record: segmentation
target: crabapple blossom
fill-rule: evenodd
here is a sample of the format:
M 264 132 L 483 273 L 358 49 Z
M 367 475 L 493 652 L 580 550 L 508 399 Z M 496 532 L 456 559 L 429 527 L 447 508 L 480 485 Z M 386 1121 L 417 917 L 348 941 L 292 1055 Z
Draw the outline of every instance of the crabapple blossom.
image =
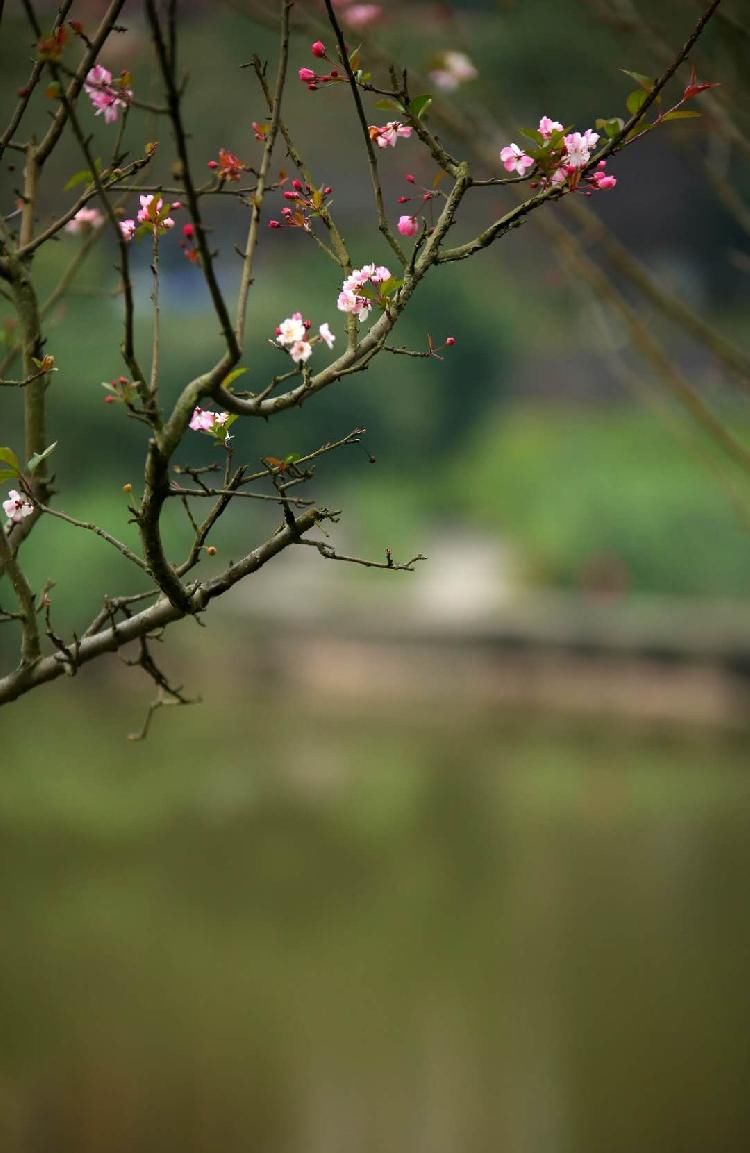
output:
M 305 363 L 309 358 L 312 352 L 312 346 L 306 339 L 295 341 L 289 350 L 290 355 L 293 361 L 297 363 Z
M 321 338 L 330 350 L 332 350 L 336 337 L 331 331 L 328 323 L 325 322 L 319 326 L 319 333 Z
M 291 317 L 287 318 L 280 323 L 276 330 L 276 342 L 283 347 L 291 346 L 306 339 L 306 328 L 301 313 L 295 312 Z
M 119 83 L 113 85 L 111 73 L 101 65 L 95 65 L 88 73 L 84 85 L 84 89 L 96 111 L 96 116 L 103 112 L 105 122 L 109 124 L 118 120 L 120 108 L 126 109 L 133 95 L 133 91 L 126 86 L 124 73 Z
M 416 217 L 408 215 L 402 215 L 399 219 L 397 227 L 400 234 L 407 237 L 412 237 L 418 232 L 418 222 Z
M 476 68 L 466 54 L 458 51 L 444 51 L 439 58 L 439 67 L 429 72 L 429 78 L 435 85 L 444 91 L 449 92 L 455 91 L 460 85 L 477 77 L 478 73 Z
M 205 410 L 197 406 L 194 410 L 189 423 L 189 428 L 194 431 L 206 432 L 225 444 L 233 438 L 229 433 L 229 427 L 236 418 L 225 412 L 216 412 L 209 410 Z
M 299 80 L 305 83 L 311 83 L 317 81 L 317 75 L 313 70 L 308 67 L 301 67 L 298 71 Z
M 311 46 L 311 53 L 317 58 L 326 58 L 326 49 L 324 43 L 317 39 Z
M 144 195 L 139 196 L 141 206 L 137 214 L 137 223 L 151 225 L 155 234 L 159 235 L 174 227 L 174 220 L 164 213 L 169 211 L 169 207 L 176 209 L 180 207 L 179 202 L 169 206 L 165 206 L 163 199 L 150 194 Z
M 136 222 L 132 219 L 127 219 L 119 222 L 119 229 L 125 241 L 131 241 L 136 230 L 137 226 Z
M 524 176 L 527 170 L 533 167 L 535 162 L 531 157 L 527 156 L 517 144 L 511 143 L 503 148 L 500 153 L 500 158 L 506 171 L 509 172 L 516 172 L 519 176 Z
M 104 221 L 103 215 L 97 207 L 84 207 L 79 210 L 65 226 L 64 231 L 73 234 L 85 233 L 100 227 Z
M 341 20 L 353 29 L 359 29 L 367 27 L 379 20 L 383 14 L 382 5 L 369 3 L 349 5 L 341 14 Z
M 371 300 L 357 291 L 369 282 L 376 284 L 384 283 L 391 278 L 390 270 L 384 266 L 378 266 L 371 263 L 355 270 L 344 280 L 337 302 L 337 308 L 341 311 L 355 314 L 360 321 L 366 320 L 372 307 Z
M 34 512 L 34 505 L 26 496 L 21 494 L 15 489 L 9 490 L 8 498 L 3 503 L 3 508 L 6 515 L 12 523 L 19 523 Z
M 381 127 L 372 125 L 368 128 L 370 139 L 375 141 L 380 148 L 391 147 L 395 147 L 399 136 L 408 139 L 412 133 L 412 128 L 401 124 L 400 122 L 388 122 L 385 126 Z
M 538 130 L 546 139 L 554 132 L 563 130 L 563 126 L 560 122 L 553 120 L 546 116 L 544 116 L 539 120 Z
M 599 134 L 588 128 L 585 133 L 574 132 L 563 137 L 566 150 L 564 161 L 567 166 L 577 169 L 585 166 L 590 159 L 591 152 L 599 139 Z

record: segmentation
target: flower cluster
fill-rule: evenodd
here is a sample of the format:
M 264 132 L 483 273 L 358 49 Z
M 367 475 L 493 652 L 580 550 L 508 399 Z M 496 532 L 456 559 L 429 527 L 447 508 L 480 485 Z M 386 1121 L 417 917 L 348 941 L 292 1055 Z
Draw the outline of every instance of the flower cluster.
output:
M 123 72 L 118 79 L 113 81 L 112 74 L 101 65 L 95 65 L 88 73 L 84 85 L 84 89 L 98 115 L 103 113 L 105 122 L 109 124 L 117 121 L 120 109 L 126 109 L 133 97 L 133 91 L 129 86 L 132 80 L 127 72 Z
M 478 74 L 477 69 L 466 54 L 458 51 L 445 51 L 436 59 L 436 66 L 427 74 L 434 85 L 446 92 L 453 92 L 463 84 L 476 78 Z
M 104 222 L 103 216 L 99 209 L 95 207 L 84 207 L 77 212 L 67 223 L 64 228 L 65 231 L 71 234 L 87 233 L 101 227 Z
M 305 83 L 310 91 L 314 91 L 323 83 L 335 82 L 341 79 L 339 72 L 335 68 L 326 74 L 319 74 L 309 67 L 301 67 L 298 71 L 298 77 L 301 82 Z
M 305 364 L 312 354 L 313 343 L 323 342 L 332 350 L 336 338 L 330 329 L 329 324 L 325 322 L 319 326 L 319 336 L 311 341 L 308 335 L 311 325 L 311 321 L 303 320 L 301 312 L 295 312 L 278 325 L 275 332 L 276 344 L 287 350 L 293 361 L 298 364 Z
M 119 225 L 122 235 L 126 241 L 131 241 L 139 226 L 143 226 L 146 231 L 152 231 L 155 236 L 162 235 L 174 227 L 175 222 L 168 213 L 181 209 L 181 203 L 177 201 L 167 205 L 160 196 L 150 194 L 142 195 L 140 197 L 140 208 L 137 214 L 136 220 L 128 219 L 121 221 Z
M 576 188 L 581 178 L 581 170 L 588 165 L 601 135 L 591 128 L 582 133 L 575 131 L 566 133 L 562 124 L 544 115 L 539 122 L 538 129 L 524 133 L 534 141 L 534 147 L 523 149 L 513 142 L 505 146 L 500 153 L 500 159 L 506 171 L 515 173 L 522 177 L 537 166 L 541 173 L 539 183 L 543 186 L 561 186 L 565 184 L 571 189 Z M 613 189 L 617 182 L 615 177 L 605 174 L 606 161 L 601 161 L 594 172 L 587 176 L 588 191 Z
M 273 219 L 269 221 L 269 228 L 278 229 L 285 225 L 291 227 L 304 228 L 308 233 L 311 229 L 310 218 L 319 215 L 327 206 L 327 199 L 333 191 L 331 186 L 325 185 L 318 189 L 295 178 L 291 183 L 291 188 L 283 193 L 284 199 L 289 202 L 281 211 L 282 220 Z
M 407 139 L 412 135 L 412 128 L 401 124 L 400 122 L 389 122 L 381 127 L 373 125 L 368 127 L 369 136 L 380 148 L 395 147 L 399 137 Z
M 382 294 L 382 286 L 391 279 L 391 274 L 388 268 L 371 263 L 358 270 L 356 268 L 344 281 L 337 302 L 338 309 L 343 312 L 355 314 L 360 321 L 366 320 L 372 308 L 371 290 L 362 291 L 369 282 L 376 287 L 377 292 Z
M 226 412 L 216 412 L 201 408 L 197 406 L 194 410 L 189 423 L 189 428 L 194 431 L 205 432 L 226 445 L 232 438 L 228 430 L 238 417 Z
M 136 403 L 138 398 L 138 390 L 136 384 L 122 375 L 108 382 L 102 382 L 102 386 L 105 390 L 104 403 L 109 404 L 122 403 L 129 407 L 133 407 Z
M 8 498 L 3 503 L 3 508 L 6 515 L 12 523 L 19 523 L 24 519 L 32 514 L 34 510 L 34 504 L 25 496 L 14 489 L 9 490 Z
M 239 181 L 246 170 L 244 163 L 232 152 L 224 148 L 219 148 L 218 160 L 212 160 L 207 163 L 208 168 L 216 172 L 220 181 L 225 182 L 232 182 Z

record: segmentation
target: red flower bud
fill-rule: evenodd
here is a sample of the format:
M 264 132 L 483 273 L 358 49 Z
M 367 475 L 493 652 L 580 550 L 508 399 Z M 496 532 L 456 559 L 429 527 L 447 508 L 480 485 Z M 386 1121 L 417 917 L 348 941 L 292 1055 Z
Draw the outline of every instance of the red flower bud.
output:
M 277 220 L 270 220 L 268 226 L 271 229 L 281 229 L 281 223 Z
M 415 178 L 412 174 L 406 174 L 405 176 L 405 180 L 410 183 L 412 184 L 416 183 Z
M 309 83 L 317 79 L 316 73 L 311 68 L 303 67 L 298 70 L 298 77 L 302 82 Z
M 217 161 L 213 160 L 207 162 L 207 166 L 212 170 L 216 170 L 219 166 Z
M 299 179 L 294 179 L 292 182 L 292 187 L 298 191 L 302 191 L 304 187 L 302 183 Z
M 325 46 L 322 41 L 318 40 L 311 45 L 311 51 L 314 56 L 318 58 L 324 58 L 326 55 L 326 51 Z
M 195 234 L 195 229 L 193 223 L 187 223 L 183 225 L 182 232 L 183 237 L 187 239 L 192 239 Z
M 456 337 L 448 336 L 445 341 L 445 345 L 448 347 L 455 345 L 456 341 Z
M 398 199 L 398 203 L 400 204 L 404 204 L 409 202 L 411 198 L 404 196 L 399 196 Z

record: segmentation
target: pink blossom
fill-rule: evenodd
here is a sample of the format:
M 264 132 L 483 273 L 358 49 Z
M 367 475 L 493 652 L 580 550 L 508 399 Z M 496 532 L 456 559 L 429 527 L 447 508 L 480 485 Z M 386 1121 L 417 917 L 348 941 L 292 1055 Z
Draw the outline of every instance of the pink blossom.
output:
M 4 512 L 11 522 L 19 523 L 34 512 L 34 505 L 26 496 L 21 494 L 17 490 L 13 489 L 9 491 L 8 498 L 3 503 Z
M 174 219 L 163 214 L 168 210 L 161 198 L 150 194 L 146 195 L 141 194 L 139 198 L 141 206 L 137 214 L 137 220 L 139 224 L 148 224 L 152 226 L 154 232 L 158 235 L 174 227 Z
M 319 326 L 319 333 L 321 338 L 325 343 L 329 349 L 333 349 L 333 346 L 336 339 L 335 335 L 331 331 L 328 323 L 325 322 Z
M 395 147 L 399 137 L 408 138 L 412 135 L 412 128 L 401 124 L 400 122 L 390 122 L 383 127 L 371 126 L 368 128 L 370 139 L 375 141 L 380 148 L 391 147 Z
M 565 162 L 568 166 L 577 169 L 585 166 L 590 159 L 591 151 L 595 146 L 599 138 L 599 134 L 589 129 L 583 134 L 576 132 L 568 134 L 563 138 L 566 150 Z
M 88 73 L 84 85 L 84 89 L 96 111 L 96 116 L 103 112 L 105 123 L 111 123 L 117 121 L 120 108 L 125 109 L 133 95 L 132 90 L 126 86 L 127 77 L 123 75 L 120 82 L 113 85 L 111 73 L 101 65 L 95 65 Z
M 119 222 L 120 231 L 125 241 L 131 241 L 136 230 L 137 226 L 136 222 L 130 218 Z
M 399 219 L 397 227 L 400 234 L 407 237 L 412 237 L 418 232 L 418 223 L 417 218 L 409 215 L 402 215 Z
M 198 406 L 194 410 L 189 425 L 190 429 L 196 431 L 209 431 L 213 428 L 217 414 L 209 410 L 204 410 Z
M 305 363 L 309 358 L 312 352 L 312 346 L 307 340 L 302 339 L 295 342 L 289 350 L 291 358 L 297 363 Z
M 295 312 L 291 317 L 287 318 L 280 323 L 276 330 L 276 340 L 279 345 L 286 347 L 294 345 L 305 340 L 306 334 L 306 330 L 301 313 Z
M 478 73 L 470 58 L 465 53 L 454 51 L 444 51 L 439 58 L 439 67 L 429 72 L 429 77 L 436 86 L 447 92 L 456 90 L 460 85 L 477 77 Z
M 100 227 L 103 223 L 104 219 L 102 214 L 98 208 L 94 207 L 90 208 L 84 207 L 77 212 L 73 217 L 65 226 L 64 231 L 73 234 L 85 233 Z
M 378 21 L 384 13 L 380 4 L 363 3 L 349 5 L 341 14 L 341 20 L 353 29 L 359 29 L 367 27 Z
M 563 130 L 563 126 L 560 122 L 553 120 L 546 116 L 544 116 L 539 120 L 538 130 L 546 139 L 554 132 Z
M 509 172 L 516 172 L 519 176 L 524 176 L 527 169 L 533 168 L 535 161 L 521 150 L 517 144 L 511 143 L 503 148 L 500 153 L 500 158 L 506 171 Z
M 301 81 L 305 83 L 309 83 L 314 82 L 317 78 L 316 73 L 311 69 L 307 67 L 301 67 L 298 71 L 298 76 Z

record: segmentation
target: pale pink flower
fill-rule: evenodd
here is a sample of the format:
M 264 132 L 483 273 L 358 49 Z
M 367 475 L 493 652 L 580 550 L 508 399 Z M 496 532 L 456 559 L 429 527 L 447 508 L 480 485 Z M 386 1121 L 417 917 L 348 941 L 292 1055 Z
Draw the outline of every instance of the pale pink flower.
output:
M 196 431 L 210 431 L 213 427 L 216 420 L 217 414 L 209 410 L 204 410 L 200 407 L 196 407 L 192 415 L 189 425 L 190 429 Z
M 454 51 L 446 51 L 439 57 L 439 67 L 429 72 L 429 78 L 436 86 L 447 92 L 455 91 L 462 84 L 476 78 L 478 74 L 477 70 L 470 59 L 465 53 Z
M 395 147 L 399 137 L 407 139 L 412 135 L 412 128 L 401 124 L 400 122 L 389 122 L 384 126 L 380 127 L 372 125 L 368 129 L 370 137 L 380 148 Z
M 523 152 L 516 143 L 511 143 L 503 148 L 500 153 L 500 158 L 506 171 L 509 172 L 516 172 L 519 176 L 524 176 L 527 170 L 534 167 L 534 160 Z
M 63 230 L 72 234 L 85 233 L 100 227 L 104 221 L 103 215 L 98 208 L 94 207 L 90 208 L 84 207 L 75 214 L 72 219 L 68 221 Z
M 580 168 L 585 166 L 591 158 L 591 150 L 595 147 L 600 135 L 592 130 L 588 130 L 583 134 L 577 132 L 571 133 L 563 137 L 566 149 L 565 163 L 573 168 Z
M 416 217 L 408 215 L 402 215 L 399 219 L 397 227 L 400 234 L 407 237 L 413 237 L 418 232 L 418 222 Z
M 125 109 L 133 94 L 131 90 L 121 85 L 112 85 L 112 74 L 101 65 L 95 65 L 88 73 L 84 85 L 84 89 L 96 111 L 96 116 L 103 112 L 105 123 L 111 123 L 117 121 L 120 108 Z
M 282 321 L 278 326 L 276 330 L 276 342 L 283 347 L 291 346 L 297 343 L 305 340 L 306 332 L 301 313 L 297 312 L 296 313 Z
M 351 290 L 344 288 L 339 294 L 337 301 L 337 308 L 341 311 L 355 314 L 360 322 L 366 320 L 372 307 L 372 303 L 366 298 L 358 296 Z
M 332 350 L 336 337 L 331 331 L 328 323 L 325 322 L 319 326 L 319 333 L 321 338 L 330 350 Z
M 381 4 L 363 3 L 349 5 L 341 14 L 341 20 L 353 29 L 361 29 L 369 26 L 378 21 L 384 13 Z
M 373 283 L 377 283 L 384 282 L 390 279 L 391 273 L 387 267 L 383 266 L 376 266 L 370 275 L 370 278 Z
M 156 198 L 153 194 L 139 196 L 141 206 L 137 214 L 137 219 L 139 223 L 152 225 L 154 232 L 159 234 L 174 227 L 174 220 L 168 216 L 164 217 L 163 212 L 165 208 L 164 202 L 161 197 Z
M 136 230 L 137 226 L 136 222 L 130 218 L 119 222 L 120 231 L 125 241 L 131 241 Z
M 305 363 L 309 358 L 312 352 L 312 346 L 306 339 L 300 339 L 293 344 L 289 351 L 291 358 L 297 363 Z
M 546 116 L 544 116 L 539 120 L 538 130 L 545 138 L 549 137 L 554 131 L 563 131 L 563 126 L 560 122 L 553 120 Z
M 11 522 L 19 523 L 34 512 L 34 506 L 27 496 L 20 494 L 17 490 L 13 489 L 9 491 L 8 498 L 3 503 L 4 512 Z

